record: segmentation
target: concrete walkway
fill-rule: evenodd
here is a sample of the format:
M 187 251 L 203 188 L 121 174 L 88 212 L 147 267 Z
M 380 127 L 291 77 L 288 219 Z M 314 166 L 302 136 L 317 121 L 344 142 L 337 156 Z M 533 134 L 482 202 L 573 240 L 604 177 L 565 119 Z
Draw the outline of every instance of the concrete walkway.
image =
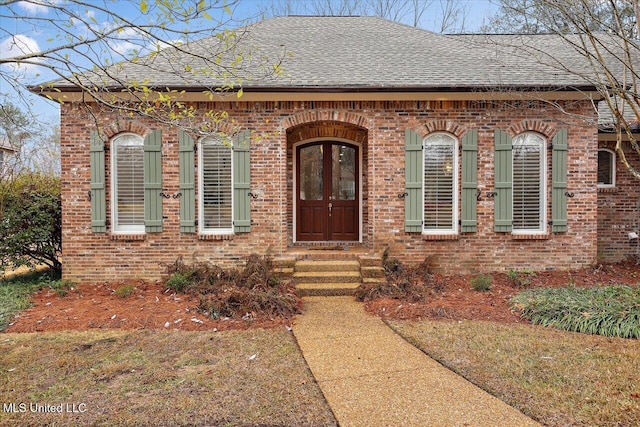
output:
M 305 311 L 294 324 L 293 331 L 308 364 L 321 389 L 341 426 L 436 426 L 440 427 L 455 426 L 541 426 L 536 422 L 447 369 L 402 339 L 378 318 L 365 313 L 362 305 L 350 297 L 304 297 Z

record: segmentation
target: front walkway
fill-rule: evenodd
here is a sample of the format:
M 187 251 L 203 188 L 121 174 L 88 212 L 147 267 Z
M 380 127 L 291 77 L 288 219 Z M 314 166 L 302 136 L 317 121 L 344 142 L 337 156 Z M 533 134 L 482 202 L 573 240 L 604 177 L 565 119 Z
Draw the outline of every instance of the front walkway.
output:
M 306 360 L 341 427 L 356 426 L 483 426 L 540 426 L 536 422 L 447 369 L 405 341 L 378 318 L 365 313 L 362 304 L 356 302 L 352 296 L 344 297 L 308 297 L 304 299 L 305 311 L 294 324 L 293 331 Z

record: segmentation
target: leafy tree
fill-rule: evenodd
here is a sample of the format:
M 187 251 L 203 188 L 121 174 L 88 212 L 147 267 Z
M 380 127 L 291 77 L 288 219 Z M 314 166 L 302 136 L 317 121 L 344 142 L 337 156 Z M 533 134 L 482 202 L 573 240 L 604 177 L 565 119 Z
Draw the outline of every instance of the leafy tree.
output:
M 567 57 L 554 56 L 554 52 L 533 44 L 525 44 L 518 40 L 518 45 L 505 46 L 520 55 L 535 56 L 540 62 L 579 76 L 596 88 L 602 98 L 600 112 L 610 112 L 611 130 L 616 133 L 617 139 L 615 148 L 619 157 L 631 174 L 640 180 L 640 165 L 634 165 L 629 154 L 634 153 L 640 157 L 640 142 L 637 138 L 640 121 L 640 11 L 639 0 L 499 0 L 500 10 L 483 29 L 488 32 L 507 33 L 551 33 L 559 36 L 578 53 L 583 60 L 579 65 Z M 493 41 L 498 45 L 504 42 Z
M 60 272 L 62 267 L 60 259 L 61 251 L 61 213 L 60 178 L 45 175 L 38 173 L 24 173 L 12 179 L 6 179 L 0 182 L 0 270 L 22 266 L 35 266 L 41 264 L 47 265 L 55 272 Z
M 242 84 L 253 74 L 274 75 L 282 70 L 277 66 L 278 59 L 252 58 L 250 50 L 239 48 L 238 44 L 247 35 L 247 31 L 232 31 L 227 27 L 238 25 L 232 16 L 239 0 L 21 0 L 4 1 L 0 13 L 0 82 L 22 93 L 27 89 L 49 93 L 58 91 L 60 86 L 72 87 L 83 93 L 91 114 L 98 108 L 127 115 L 140 115 L 181 127 L 189 126 L 194 113 L 193 107 L 179 99 L 183 92 L 166 87 L 152 87 L 145 77 L 154 72 L 161 72 L 171 81 L 199 85 L 215 99 L 215 93 L 232 90 L 241 95 Z M 185 66 L 158 70 L 153 67 L 159 57 L 167 61 L 179 57 Z M 56 29 L 44 46 L 39 46 L 31 36 L 43 28 Z M 213 36 L 219 41 L 214 49 L 204 52 L 197 50 L 197 40 Z M 33 81 L 45 72 L 58 80 L 54 84 L 33 85 Z M 17 22 L 26 23 L 33 30 L 16 33 Z M 211 112 L 212 120 L 224 120 L 227 116 L 219 112 Z M 134 74 L 120 72 L 124 69 L 136 69 Z M 0 95 L 9 96 L 9 91 L 4 89 Z M 65 96 L 55 96 L 63 102 Z M 247 72 L 250 63 L 251 73 Z

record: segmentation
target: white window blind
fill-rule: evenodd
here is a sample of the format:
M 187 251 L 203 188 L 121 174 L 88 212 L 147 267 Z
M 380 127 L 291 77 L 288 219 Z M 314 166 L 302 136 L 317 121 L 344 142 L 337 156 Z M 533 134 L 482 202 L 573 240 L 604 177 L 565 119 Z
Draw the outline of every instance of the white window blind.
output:
M 200 197 L 201 229 L 205 232 L 231 232 L 233 228 L 232 183 L 232 151 L 230 147 L 212 139 L 208 139 L 201 142 L 200 153 Z
M 456 185 L 457 181 L 457 141 L 451 136 L 444 134 L 436 134 L 426 138 L 424 143 L 424 231 L 446 232 L 455 231 L 456 227 L 457 195 Z
M 115 231 L 144 231 L 144 154 L 143 139 L 137 135 L 123 134 L 114 139 L 112 145 L 114 173 L 113 182 L 114 198 L 115 202 L 113 207 Z
M 518 135 L 513 141 L 513 231 L 544 231 L 545 177 L 545 141 L 541 136 L 531 133 Z

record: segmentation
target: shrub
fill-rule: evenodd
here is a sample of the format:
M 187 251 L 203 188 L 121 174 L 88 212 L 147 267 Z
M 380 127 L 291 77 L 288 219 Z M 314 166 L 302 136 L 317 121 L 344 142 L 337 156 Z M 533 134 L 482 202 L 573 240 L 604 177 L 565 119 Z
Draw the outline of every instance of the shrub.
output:
M 384 251 L 382 259 L 382 265 L 385 271 L 386 281 L 378 283 L 366 283 L 361 285 L 356 291 L 355 296 L 358 301 L 370 301 L 381 298 L 388 298 L 416 302 L 422 301 L 428 293 L 432 291 L 430 287 L 432 281 L 433 269 L 435 262 L 435 257 L 431 256 L 427 256 L 419 265 L 411 267 L 402 265 L 397 259 L 388 257 L 388 249 Z
M 33 267 L 39 264 L 44 264 L 48 266 L 55 272 L 60 272 L 62 267 L 60 260 L 61 250 L 61 210 L 60 181 L 59 177 L 48 176 L 36 173 L 25 173 L 13 179 L 0 182 L 0 269 L 11 268 L 21 266 Z
M 523 292 L 512 298 L 511 303 L 512 307 L 520 312 L 522 317 L 528 319 L 533 323 L 570 331 L 602 335 L 610 337 L 633 338 L 640 338 L 640 286 L 632 287 L 619 285 L 601 287 L 587 288 L 572 287 L 566 288 L 543 288 Z
M 471 279 L 470 281 L 474 290 L 482 292 L 490 291 L 492 284 L 492 276 L 488 275 L 480 275 Z
M 199 296 L 199 310 L 214 318 L 224 317 L 237 318 L 258 315 L 289 317 L 300 312 L 300 301 L 291 283 L 280 280 L 273 272 L 273 264 L 270 257 L 261 257 L 257 255 L 249 256 L 243 269 L 223 269 L 218 266 L 202 262 L 188 265 L 180 258 L 166 267 L 168 276 L 165 282 L 166 287 L 179 292 L 188 292 Z

